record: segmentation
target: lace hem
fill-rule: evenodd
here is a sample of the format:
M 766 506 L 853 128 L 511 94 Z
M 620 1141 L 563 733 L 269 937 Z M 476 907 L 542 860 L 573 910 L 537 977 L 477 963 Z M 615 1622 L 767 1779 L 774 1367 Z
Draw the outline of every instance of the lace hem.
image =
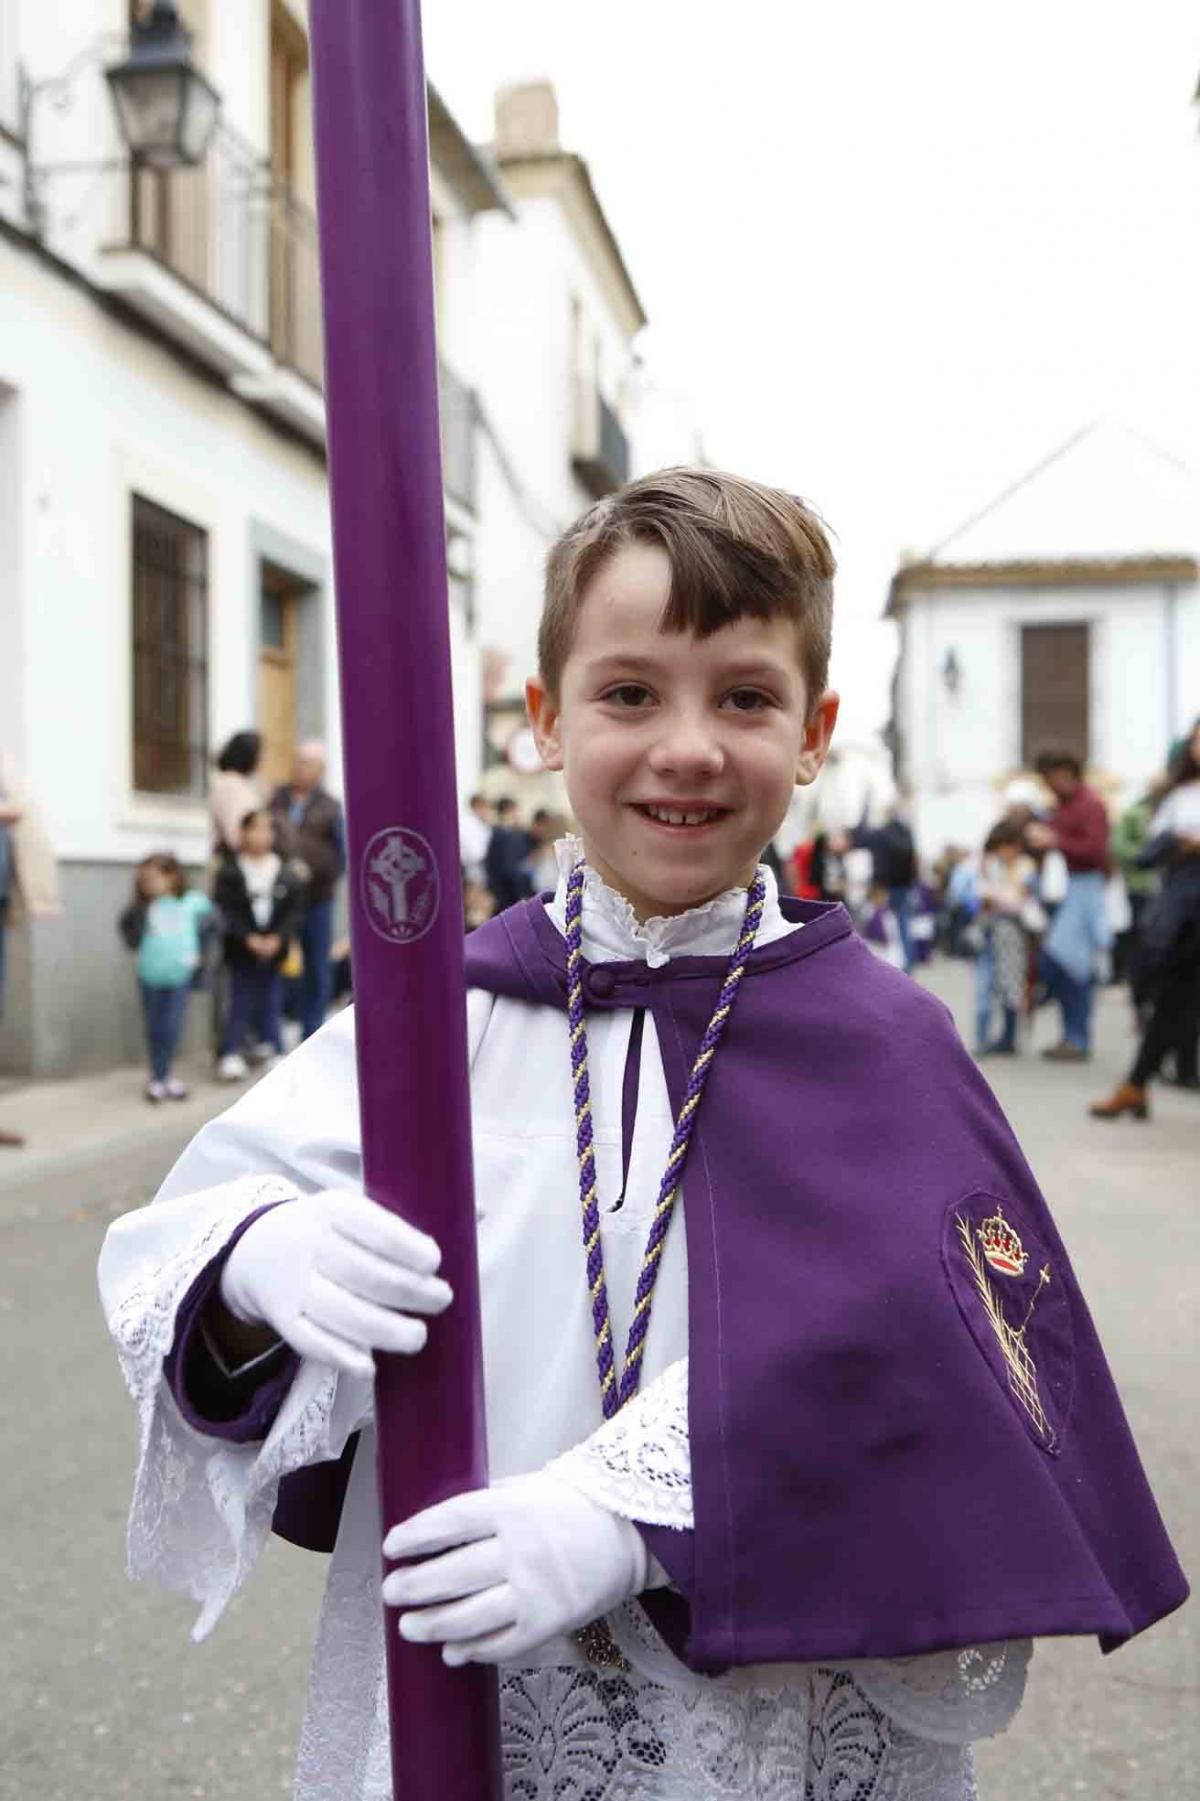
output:
M 805 1669 L 783 1694 L 687 1693 L 638 1681 L 637 1675 L 551 1667 L 501 1671 L 501 1730 L 505 1801 L 560 1801 L 569 1796 L 595 1801 L 977 1801 L 970 1749 L 920 1740 L 877 1709 L 847 1670 Z M 391 1801 L 385 1723 L 361 1778 L 352 1790 L 338 1777 L 305 1786 L 301 1801 Z
M 305 1362 L 264 1442 L 240 1445 L 208 1437 L 185 1423 L 163 1378 L 163 1363 L 173 1341 L 177 1309 L 195 1280 L 249 1214 L 272 1202 L 291 1199 L 300 1191 L 281 1177 L 248 1176 L 201 1194 L 155 1204 L 118 1222 L 106 1246 L 100 1271 L 108 1321 L 126 1383 L 139 1411 L 140 1450 L 125 1540 L 129 1576 L 188 1594 L 202 1605 L 192 1638 L 205 1638 L 253 1568 L 268 1538 L 281 1476 L 305 1464 L 339 1456 L 370 1386 L 345 1383 L 340 1407 L 336 1373 Z
M 590 1437 L 552 1462 L 547 1469 L 611 1512 L 642 1523 L 685 1530 L 693 1528 L 690 1451 L 688 1428 L 688 1359 L 679 1359 Z
M 877 1707 L 910 1733 L 938 1743 L 959 1745 L 998 1734 L 1010 1724 L 1023 1699 L 1032 1648 L 1031 1641 L 1021 1640 L 894 1660 L 875 1660 L 851 1666 L 856 1681 Z

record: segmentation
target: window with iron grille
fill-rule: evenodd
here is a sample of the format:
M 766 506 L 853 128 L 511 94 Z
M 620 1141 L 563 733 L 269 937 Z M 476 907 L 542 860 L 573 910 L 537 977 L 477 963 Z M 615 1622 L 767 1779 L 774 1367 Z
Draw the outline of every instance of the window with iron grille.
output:
M 134 787 L 139 791 L 203 798 L 206 790 L 208 751 L 207 728 L 207 674 L 208 556 L 207 535 L 202 529 L 139 496 L 133 496 L 133 703 Z

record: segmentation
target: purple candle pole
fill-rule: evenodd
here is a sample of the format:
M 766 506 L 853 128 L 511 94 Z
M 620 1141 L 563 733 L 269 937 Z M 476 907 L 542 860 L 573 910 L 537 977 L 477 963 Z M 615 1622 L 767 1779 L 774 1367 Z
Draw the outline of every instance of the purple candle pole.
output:
M 456 1299 L 417 1359 L 379 1357 L 376 1391 L 381 1515 L 385 1529 L 442 1498 L 486 1483 L 482 1365 L 466 1046 L 463 941 L 432 269 L 426 102 L 418 0 L 311 0 L 310 13 L 329 446 L 349 847 L 351 915 L 364 1179 L 370 1195 L 437 1238 Z M 446 1669 L 436 1648 L 404 1644 L 390 1609 L 385 1620 L 395 1801 L 493 1801 L 500 1793 L 497 1679 L 487 1668 Z

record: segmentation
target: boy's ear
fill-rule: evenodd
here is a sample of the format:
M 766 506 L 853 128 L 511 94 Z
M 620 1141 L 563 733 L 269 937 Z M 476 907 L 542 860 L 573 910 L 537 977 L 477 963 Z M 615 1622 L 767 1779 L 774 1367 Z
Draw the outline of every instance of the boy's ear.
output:
M 795 778 L 798 785 L 809 785 L 815 780 L 825 762 L 839 711 L 840 697 L 835 691 L 827 690 L 818 701 L 806 728 L 803 744 L 798 758 Z
M 528 718 L 542 762 L 547 770 L 561 771 L 563 767 L 561 735 L 561 710 L 538 675 L 528 678 L 525 687 L 525 697 Z

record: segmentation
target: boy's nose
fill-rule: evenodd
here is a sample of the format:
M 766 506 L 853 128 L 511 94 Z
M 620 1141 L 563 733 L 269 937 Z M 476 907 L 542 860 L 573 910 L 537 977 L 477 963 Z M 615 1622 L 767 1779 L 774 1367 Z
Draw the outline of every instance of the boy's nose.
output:
M 685 716 L 666 719 L 649 756 L 649 764 L 656 774 L 698 774 L 711 776 L 720 773 L 724 763 L 724 753 L 719 740 L 706 721 Z

